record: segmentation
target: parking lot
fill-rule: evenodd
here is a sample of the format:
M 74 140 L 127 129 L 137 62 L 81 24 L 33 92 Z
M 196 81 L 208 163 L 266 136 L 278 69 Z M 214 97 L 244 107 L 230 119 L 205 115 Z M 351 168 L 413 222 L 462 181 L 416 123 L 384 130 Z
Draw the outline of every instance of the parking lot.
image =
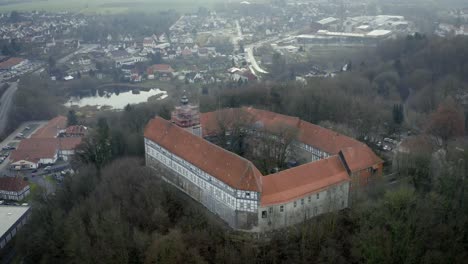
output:
M 2 81 L 6 81 L 10 80 L 15 79 L 27 73 L 35 71 L 43 66 L 43 62 L 29 62 L 13 70 L 6 71 L 2 72 L 0 72 L 0 82 Z
M 16 130 L 12 133 L 4 140 L 0 144 L 0 175 L 5 175 L 4 171 L 8 169 L 9 157 L 12 150 L 16 149 L 20 142 L 24 138 L 29 138 L 31 135 L 45 124 L 48 123 L 45 121 L 28 122 L 24 123 Z
M 46 189 L 47 193 L 51 193 L 55 192 L 56 184 L 61 182 L 65 174 L 71 172 L 70 166 L 68 162 L 60 161 L 53 165 L 37 169 L 38 170 L 23 170 L 19 171 L 10 169 L 8 165 L 10 162 L 9 157 L 12 151 L 17 148 L 22 139 L 29 138 L 32 134 L 45 125 L 48 121 L 33 121 L 24 123 L 16 130 L 8 136 L 5 140 L 0 143 L 0 176 L 5 177 L 20 177 L 32 183 L 40 186 Z

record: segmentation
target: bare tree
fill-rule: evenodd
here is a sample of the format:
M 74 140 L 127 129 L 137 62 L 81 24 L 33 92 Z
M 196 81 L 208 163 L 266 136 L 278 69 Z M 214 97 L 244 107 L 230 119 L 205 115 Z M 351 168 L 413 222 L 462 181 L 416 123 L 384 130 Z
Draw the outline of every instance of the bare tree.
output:
M 292 152 L 293 152 L 292 144 L 294 143 L 298 135 L 298 128 L 283 124 L 278 124 L 271 127 L 265 127 L 250 134 L 249 139 L 249 146 L 252 150 L 250 152 L 254 161 L 257 161 L 260 170 L 266 174 L 270 173 L 272 169 L 276 168 L 280 170 L 286 168 L 288 158 L 295 156 Z

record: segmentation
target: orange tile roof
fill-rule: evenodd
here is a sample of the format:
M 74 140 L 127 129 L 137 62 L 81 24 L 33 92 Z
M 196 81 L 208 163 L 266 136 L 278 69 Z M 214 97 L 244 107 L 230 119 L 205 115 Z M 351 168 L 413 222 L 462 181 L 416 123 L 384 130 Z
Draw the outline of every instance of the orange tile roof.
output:
M 253 122 L 255 126 L 259 125 L 267 129 L 272 129 L 279 124 L 285 124 L 289 126 L 298 128 L 298 141 L 309 145 L 328 153 L 332 155 L 336 155 L 342 150 L 353 147 L 354 151 L 347 149 L 347 161 L 350 168 L 370 167 L 378 163 L 384 162 L 375 155 L 371 149 L 363 143 L 352 138 L 322 127 L 303 121 L 298 118 L 275 113 L 269 111 L 261 110 L 249 107 L 250 108 L 243 108 L 225 109 L 201 114 L 201 123 L 204 136 L 216 134 L 219 130 L 219 116 L 222 115 L 223 119 L 232 120 L 236 120 L 240 114 L 247 113 L 253 118 Z M 229 124 L 229 120 L 224 122 Z
M 255 125 L 268 130 L 276 128 L 279 125 L 285 125 L 291 127 L 299 128 L 301 120 L 297 117 L 288 116 L 268 111 L 256 109 L 251 107 L 246 108 L 241 108 L 245 111 L 251 114 L 254 118 L 256 120 Z
M 150 69 L 154 72 L 171 73 L 175 72 L 174 71 L 174 69 L 168 64 L 155 64 L 150 67 Z
M 338 154 L 340 150 L 349 147 L 353 147 L 360 146 L 364 145 L 364 144 L 352 138 L 322 127 L 303 121 L 301 121 L 300 128 L 299 141 L 319 149 L 333 155 Z
M 24 59 L 20 58 L 12 57 L 7 60 L 0 63 L 0 69 L 9 69 L 16 65 L 17 65 L 24 61 Z
M 87 127 L 80 125 L 74 125 L 66 128 L 65 133 L 65 134 L 70 135 L 85 135 L 87 131 Z
M 18 192 L 24 189 L 28 184 L 27 182 L 20 178 L 14 177 L 4 177 L 0 178 L 0 190 L 7 191 Z
M 203 136 L 215 135 L 220 132 L 221 126 L 225 126 L 227 130 L 228 129 L 235 125 L 236 122 L 244 124 L 249 124 L 254 122 L 255 120 L 252 114 L 246 111 L 242 108 L 227 108 L 216 111 L 205 113 L 200 114 L 200 122 L 202 125 L 202 132 Z
M 53 158 L 57 154 L 58 148 L 57 140 L 54 138 L 47 139 L 41 138 L 32 138 L 30 139 L 23 139 L 20 143 L 17 149 L 12 151 L 10 159 L 13 163 L 23 160 L 28 161 L 35 163 L 39 162 L 40 158 Z
M 69 137 L 67 138 L 58 138 L 56 139 L 58 143 L 60 149 L 63 150 L 73 150 L 77 148 L 80 143 L 81 145 L 82 139 L 81 137 Z
M 64 116 L 58 116 L 51 120 L 44 126 L 38 130 L 32 135 L 31 134 L 31 138 L 55 138 L 58 134 L 59 131 L 66 128 L 67 124 L 67 118 Z
M 73 137 L 71 138 L 37 138 L 23 139 L 20 143 L 17 149 L 12 151 L 10 159 L 13 163 L 23 160 L 28 161 L 35 163 L 39 162 L 40 159 L 48 158 L 51 159 L 57 154 L 58 150 L 73 150 L 80 144 L 82 139 L 79 137 Z
M 252 163 L 234 154 L 224 150 L 192 134 L 161 118 L 153 119 L 148 125 L 145 131 L 145 137 L 149 138 L 175 154 L 231 186 L 237 189 L 252 190 L 253 185 L 255 190 L 262 191 L 261 202 L 262 206 L 285 203 L 324 189 L 330 186 L 351 180 L 348 173 L 338 154 L 342 153 L 345 161 L 351 171 L 358 171 L 382 163 L 381 159 L 375 155 L 368 146 L 356 140 L 327 129 L 302 121 L 296 117 L 292 117 L 252 108 L 236 108 L 232 109 L 224 109 L 212 112 L 201 114 L 200 119 L 203 131 L 203 136 L 213 135 L 220 131 L 220 126 L 224 126 L 228 129 L 237 122 L 248 123 L 264 128 L 270 129 L 282 124 L 298 128 L 299 132 L 298 140 L 334 155 L 329 158 L 309 163 L 268 176 L 262 176 Z M 243 171 L 249 171 L 247 185 L 243 184 L 239 179 Z
M 199 137 L 192 134 L 164 119 L 157 117 L 149 122 L 145 129 L 144 137 L 155 142 L 164 148 L 216 178 L 236 189 L 261 192 L 262 188 L 262 175 L 254 165 L 249 161 L 235 154 L 225 150 Z
M 263 192 L 261 198 L 261 206 L 268 206 L 276 204 L 282 204 L 299 199 L 308 195 L 325 189 L 330 186 L 345 182 L 350 180 L 349 176 L 344 166 L 337 155 L 332 157 L 309 163 L 274 174 L 263 177 Z
M 354 172 L 362 170 L 373 166 L 379 164 L 383 162 L 370 148 L 363 144 L 362 145 L 351 147 L 344 148 L 342 151 L 345 161 L 351 171 Z

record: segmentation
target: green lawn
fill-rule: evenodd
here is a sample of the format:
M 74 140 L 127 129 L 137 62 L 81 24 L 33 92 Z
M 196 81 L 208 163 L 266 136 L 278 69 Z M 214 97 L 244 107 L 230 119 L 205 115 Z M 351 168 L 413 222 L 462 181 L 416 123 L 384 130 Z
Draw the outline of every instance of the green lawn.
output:
M 9 0 L 0 0 L 0 12 L 9 12 L 14 10 L 21 11 L 41 10 L 50 11 L 66 11 L 86 13 L 94 13 L 111 14 L 135 11 L 152 12 L 163 11 L 171 9 L 181 12 L 188 12 L 197 10 L 199 6 L 213 7 L 216 2 L 222 2 L 222 0 L 133 0 L 50 0 L 17 0 L 13 1 Z
M 55 180 L 53 176 L 51 175 L 47 175 L 43 177 L 45 178 L 44 179 L 50 183 L 53 184 L 55 184 Z

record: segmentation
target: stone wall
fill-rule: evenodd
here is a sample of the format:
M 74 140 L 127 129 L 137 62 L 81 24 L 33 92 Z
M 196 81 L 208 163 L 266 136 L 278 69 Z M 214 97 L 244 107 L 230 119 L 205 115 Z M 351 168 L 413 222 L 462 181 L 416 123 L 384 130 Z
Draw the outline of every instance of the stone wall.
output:
M 276 229 L 300 223 L 306 220 L 317 216 L 326 213 L 340 210 L 348 207 L 349 181 L 341 184 L 333 186 L 321 191 L 317 192 L 287 203 L 260 207 L 258 212 L 259 226 L 259 230 L 266 231 Z
M 161 177 L 166 181 L 172 184 L 198 202 L 205 206 L 208 210 L 217 215 L 227 223 L 231 227 L 235 229 L 248 230 L 254 229 L 258 224 L 258 217 L 256 212 L 251 212 L 239 211 L 227 206 L 213 197 L 212 193 L 197 186 L 182 176 L 176 173 L 166 166 L 149 155 L 146 155 L 146 165 L 161 172 Z

